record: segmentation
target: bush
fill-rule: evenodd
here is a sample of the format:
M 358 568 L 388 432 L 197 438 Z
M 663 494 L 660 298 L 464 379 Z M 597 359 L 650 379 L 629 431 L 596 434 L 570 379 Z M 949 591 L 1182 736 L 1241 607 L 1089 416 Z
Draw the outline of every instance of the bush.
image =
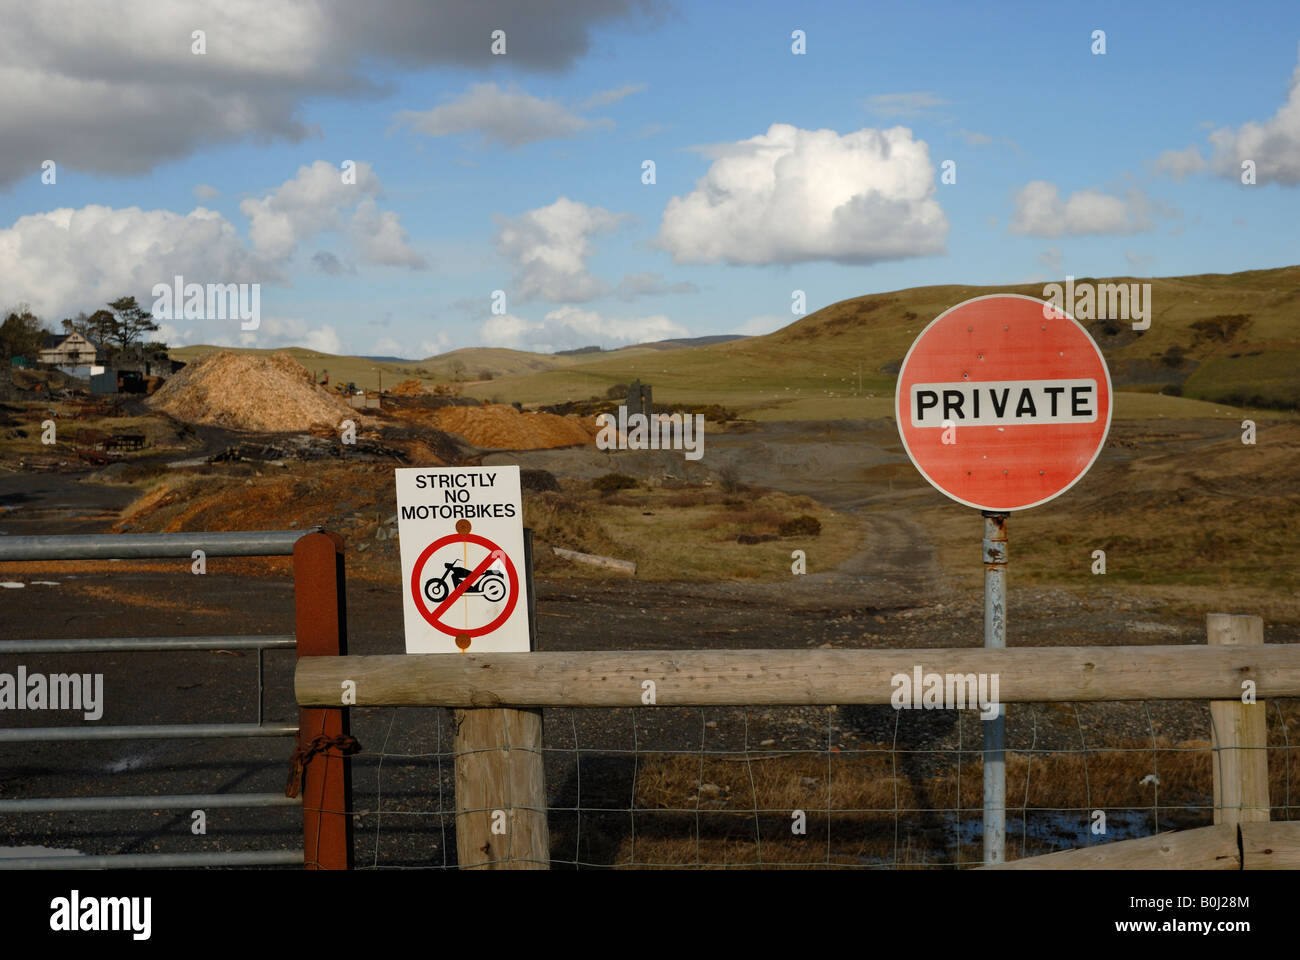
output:
M 607 390 L 605 396 L 606 399 L 626 399 L 630 386 L 624 383 L 611 385 Z
M 724 492 L 730 493 L 734 493 L 740 490 L 742 485 L 740 481 L 739 470 L 732 464 L 727 464 L 720 468 L 717 475 L 719 483 Z
M 638 484 L 633 477 L 619 473 L 609 473 L 595 479 L 592 484 L 592 488 L 606 495 L 619 490 L 635 488 Z
M 743 544 L 755 544 L 772 541 L 777 539 L 776 535 L 770 534 L 757 534 L 741 533 L 736 538 L 738 543 Z
M 1162 362 L 1168 367 L 1177 368 L 1183 365 L 1186 352 L 1184 348 L 1178 345 L 1170 347 L 1161 357 Z
M 479 380 L 485 381 L 492 380 L 494 376 L 493 372 L 489 369 L 484 368 L 480 371 L 478 376 Z
M 687 508 L 706 505 L 711 502 L 709 492 L 701 490 L 687 490 L 670 496 L 664 501 L 665 505 L 675 508 Z
M 521 469 L 521 486 L 523 490 L 536 492 L 559 491 L 560 486 L 555 476 L 548 471 L 540 469 Z
M 586 500 L 556 492 L 543 492 L 524 500 L 525 525 L 533 530 L 534 542 L 608 556 L 617 549 L 601 525 L 595 518 Z M 548 552 L 543 550 L 540 555 L 545 556 Z
M 784 537 L 797 536 L 819 536 L 821 528 L 821 524 L 816 518 L 808 515 L 803 515 L 783 522 L 779 528 L 780 535 Z

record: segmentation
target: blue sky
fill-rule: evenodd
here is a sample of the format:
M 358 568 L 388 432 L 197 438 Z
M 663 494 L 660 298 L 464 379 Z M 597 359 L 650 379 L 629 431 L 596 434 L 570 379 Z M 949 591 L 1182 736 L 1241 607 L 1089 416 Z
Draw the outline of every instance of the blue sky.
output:
M 112 6 L 54 0 L 42 8 L 92 26 L 69 37 L 19 3 L 3 0 L 10 81 L 0 91 L 12 134 L 0 148 L 0 299 L 30 302 L 48 323 L 127 292 L 148 303 L 154 282 L 261 283 L 261 329 L 241 334 L 237 320 L 168 319 L 162 333 L 172 342 L 310 346 L 335 352 L 418 356 L 479 344 L 542 350 L 732 332 L 766 332 L 792 321 L 791 291 L 806 290 L 808 311 L 848 297 L 917 285 L 1044 282 L 1068 274 L 1158 276 L 1264 268 L 1300 262 L 1296 215 L 1300 169 L 1300 6 L 1290 2 L 1231 8 L 1208 4 L 966 5 L 629 4 L 616 0 L 548 4 L 541 20 L 517 4 L 376 3 L 363 18 L 333 0 L 298 6 L 183 3 L 162 10 L 135 0 Z M 490 31 L 506 30 L 506 55 L 490 54 Z M 357 162 L 357 184 L 343 185 L 338 165 Z M 1256 184 L 1241 183 L 1241 160 L 1256 163 Z M 206 53 L 193 53 L 192 29 L 205 29 Z M 806 32 L 806 54 L 792 53 L 793 30 Z M 490 312 L 494 290 L 505 291 L 504 315 Z M 1105 30 L 1105 54 L 1093 54 L 1093 30 Z M 944 161 L 955 163 L 956 183 L 940 182 Z M 55 161 L 55 183 L 41 182 L 45 159 Z M 655 184 L 641 182 L 645 160 L 655 162 Z

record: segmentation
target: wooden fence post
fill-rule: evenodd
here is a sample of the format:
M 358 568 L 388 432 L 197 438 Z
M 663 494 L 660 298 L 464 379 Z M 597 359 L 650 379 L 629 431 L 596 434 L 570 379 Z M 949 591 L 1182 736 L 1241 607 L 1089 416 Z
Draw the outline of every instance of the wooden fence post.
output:
M 346 656 L 346 617 L 343 539 L 334 532 L 308 533 L 295 543 L 293 555 L 295 618 L 298 657 Z M 303 765 L 301 797 L 303 816 L 304 860 L 306 869 L 347 870 L 353 867 L 353 845 L 350 763 L 338 745 L 307 753 Z M 350 733 L 347 710 L 342 707 L 299 708 L 298 751 L 302 751 L 317 737 L 325 737 L 337 744 Z
M 1214 824 L 1235 824 L 1270 821 L 1270 805 L 1268 775 L 1266 710 L 1263 699 L 1252 704 L 1238 700 L 1210 701 L 1212 745 Z M 1207 640 L 1209 645 L 1263 645 L 1263 618 L 1249 615 L 1207 614 Z M 1244 678 L 1258 681 L 1258 677 Z
M 542 745 L 542 710 L 487 707 L 455 710 L 453 714 L 455 728 L 454 759 L 458 864 L 463 869 L 548 869 L 550 860 Z

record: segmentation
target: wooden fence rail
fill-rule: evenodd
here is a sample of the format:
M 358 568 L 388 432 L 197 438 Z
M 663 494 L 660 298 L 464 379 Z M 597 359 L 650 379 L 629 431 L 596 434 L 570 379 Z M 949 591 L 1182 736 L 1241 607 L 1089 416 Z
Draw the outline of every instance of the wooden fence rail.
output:
M 606 707 L 642 705 L 645 680 L 655 683 L 655 702 L 661 706 L 738 706 L 864 704 L 889 704 L 895 674 L 912 675 L 918 664 L 926 674 L 998 674 L 1001 702 L 1172 700 L 1177 699 L 1240 700 L 1243 680 L 1254 680 L 1257 696 L 1300 696 L 1300 646 L 1233 646 L 1172 645 L 1055 648 L 871 650 L 766 650 L 445 654 L 302 658 L 294 682 L 300 706 L 339 706 L 345 680 L 354 682 L 357 706 L 536 707 Z
M 294 679 L 298 703 L 305 708 L 339 708 L 345 699 L 358 706 L 435 706 L 456 708 L 457 845 L 460 866 L 515 869 L 545 867 L 549 860 L 540 712 L 543 707 L 765 706 L 889 704 L 898 674 L 996 675 L 998 702 L 1210 700 L 1216 826 L 1057 853 L 1006 865 L 1018 868 L 1150 866 L 1244 868 L 1300 864 L 1300 824 L 1269 824 L 1265 696 L 1300 696 L 1300 645 L 1265 645 L 1260 617 L 1212 614 L 1207 618 L 1207 645 L 871 650 L 767 650 L 520 653 L 302 657 Z

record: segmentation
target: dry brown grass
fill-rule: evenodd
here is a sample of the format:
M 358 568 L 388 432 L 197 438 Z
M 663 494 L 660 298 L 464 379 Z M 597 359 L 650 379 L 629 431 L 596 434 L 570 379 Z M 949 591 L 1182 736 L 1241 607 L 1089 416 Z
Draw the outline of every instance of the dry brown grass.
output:
M 618 842 L 613 863 L 624 866 L 824 867 L 886 865 L 917 867 L 976 863 L 981 858 L 982 763 L 978 755 L 925 774 L 908 771 L 907 751 L 892 751 L 889 744 L 875 744 L 851 751 L 693 755 L 645 753 L 638 757 L 635 793 L 636 831 Z M 1149 832 L 1155 793 L 1142 779 L 1158 769 L 1161 829 L 1207 825 L 1211 822 L 1212 752 L 1207 741 L 1190 740 L 1174 743 L 1128 743 L 1105 751 L 1007 755 L 1008 857 L 1031 856 L 1073 846 L 1093 809 L 1107 811 L 1109 817 L 1131 810 Z M 1288 778 L 1297 775 L 1297 761 L 1282 749 L 1269 750 L 1270 795 L 1279 806 L 1289 797 Z M 1052 839 L 1021 832 L 1022 809 L 1039 821 L 1056 811 L 1060 827 Z M 801 836 L 792 834 L 792 813 L 798 809 L 806 814 L 807 832 Z M 1282 734 L 1272 730 L 1272 748 L 1283 747 Z M 958 809 L 967 833 L 955 829 Z M 1273 817 L 1284 820 L 1287 811 L 1278 809 Z
M 525 524 L 532 527 L 539 543 L 635 561 L 638 580 L 687 580 L 781 579 L 790 577 L 791 551 L 815 544 L 812 571 L 831 570 L 849 558 L 861 545 L 863 526 L 856 518 L 824 508 L 808 498 L 771 491 L 751 491 L 729 496 L 708 488 L 689 490 L 638 487 L 603 498 L 578 490 L 525 496 Z M 545 550 L 539 552 L 538 569 L 548 576 L 604 577 L 608 572 L 547 559 Z M 804 513 L 818 518 L 823 530 L 818 537 L 778 537 L 781 524 Z M 769 535 L 776 538 L 756 545 L 736 541 L 739 535 Z

